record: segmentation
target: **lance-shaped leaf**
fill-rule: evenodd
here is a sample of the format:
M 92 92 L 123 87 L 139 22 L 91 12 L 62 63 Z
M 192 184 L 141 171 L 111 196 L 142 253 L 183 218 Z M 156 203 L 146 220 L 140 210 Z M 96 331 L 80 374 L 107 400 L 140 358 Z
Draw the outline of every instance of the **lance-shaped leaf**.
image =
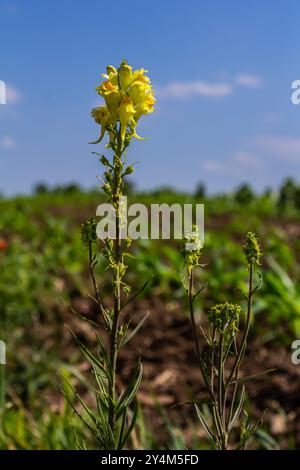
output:
M 116 415 L 117 419 L 120 417 L 124 409 L 124 408 L 128 407 L 135 397 L 141 382 L 142 376 L 142 365 L 140 359 L 139 359 L 137 364 L 133 372 L 127 388 L 126 390 L 119 400 L 116 407 Z
M 123 303 L 122 308 L 123 309 L 130 303 L 145 290 L 145 289 L 152 280 L 154 276 L 152 275 L 141 287 L 140 289 L 139 289 Z
M 233 417 L 228 426 L 228 430 L 231 431 L 235 423 L 239 417 L 242 411 L 244 403 L 245 397 L 245 386 L 243 386 L 239 402 Z
M 146 313 L 146 314 L 136 327 L 130 332 L 125 334 L 123 338 L 121 340 L 119 346 L 119 350 L 120 350 L 135 336 L 142 326 L 147 318 L 149 314 L 149 312 Z
M 70 332 L 74 339 L 76 343 L 79 347 L 85 356 L 91 364 L 91 365 L 96 364 L 103 373 L 107 376 L 107 372 L 104 366 L 78 338 L 72 330 L 68 327 L 67 328 L 69 332 Z
M 204 417 L 201 412 L 199 406 L 196 404 L 194 404 L 198 417 L 202 425 L 209 436 L 211 438 L 215 441 L 217 441 L 216 440 L 212 432 L 206 422 Z
M 273 372 L 277 369 L 273 368 L 272 369 L 268 369 L 266 370 L 252 375 L 241 377 L 240 378 L 231 380 L 230 384 L 228 385 L 231 385 L 235 383 L 242 383 L 251 380 L 251 379 L 259 377 L 271 372 Z
M 124 434 L 124 432 L 126 421 L 127 410 L 124 411 L 124 413 L 122 425 L 119 439 L 118 450 L 123 449 L 123 448 L 127 441 L 135 425 L 137 419 L 138 409 L 138 404 L 136 399 L 134 399 L 134 405 L 132 417 L 129 425 Z

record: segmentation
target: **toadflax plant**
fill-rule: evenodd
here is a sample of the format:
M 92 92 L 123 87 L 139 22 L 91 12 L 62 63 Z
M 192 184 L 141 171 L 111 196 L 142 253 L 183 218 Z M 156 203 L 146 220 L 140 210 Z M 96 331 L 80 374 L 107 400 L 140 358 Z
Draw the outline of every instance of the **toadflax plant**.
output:
M 133 331 L 128 330 L 129 325 L 123 322 L 122 311 L 139 292 L 130 295 L 130 288 L 125 281 L 127 251 L 132 241 L 122 236 L 124 217 L 122 213 L 122 199 L 125 177 L 133 172 L 133 166 L 126 163 L 126 153 L 132 138 L 142 139 L 136 133 L 137 124 L 142 116 L 153 112 L 155 100 L 150 80 L 144 69 L 135 70 L 124 60 L 118 69 L 112 66 L 107 66 L 107 74 L 103 75 L 104 80 L 96 89 L 99 95 L 104 98 L 105 104 L 92 110 L 91 115 L 100 127 L 100 138 L 92 144 L 97 144 L 107 135 L 109 140 L 106 147 L 112 151 L 112 159 L 100 155 L 100 161 L 104 168 L 103 184 L 102 188 L 114 210 L 114 235 L 103 240 L 104 247 L 101 253 L 112 276 L 112 288 L 113 305 L 110 309 L 105 306 L 97 283 L 95 271 L 99 254 L 96 250 L 98 246 L 97 227 L 94 218 L 82 225 L 82 240 L 88 251 L 90 273 L 94 289 L 94 299 L 99 311 L 98 329 L 104 331 L 101 335 L 97 331 L 98 351 L 93 353 L 73 334 L 75 340 L 90 363 L 96 381 L 95 395 L 97 406 L 94 411 L 83 400 L 70 384 L 83 409 L 79 410 L 71 403 L 75 412 L 94 435 L 100 449 L 111 450 L 124 448 L 134 426 L 137 415 L 137 404 L 136 395 L 142 378 L 142 366 L 139 359 L 126 389 L 121 391 L 117 390 L 118 354 L 139 330 L 145 317 Z
M 190 314 L 195 343 L 196 356 L 209 398 L 208 403 L 209 413 L 205 413 L 206 408 L 196 401 L 195 406 L 199 419 L 205 430 L 218 449 L 223 450 L 233 446 L 232 439 L 232 433 L 242 415 L 244 415 L 240 428 L 240 435 L 237 449 L 244 449 L 247 441 L 256 431 L 262 420 L 251 425 L 244 407 L 245 397 L 245 382 L 256 376 L 240 377 L 240 368 L 246 349 L 252 318 L 252 303 L 254 295 L 261 285 L 261 275 L 257 269 L 260 264 L 261 252 L 256 236 L 252 233 L 248 233 L 243 249 L 248 269 L 248 291 L 245 297 L 246 303 L 246 318 L 244 326 L 240 329 L 241 306 L 233 304 L 227 302 L 215 305 L 209 310 L 207 318 L 208 322 L 207 331 L 200 329 L 195 320 L 194 303 L 202 289 L 194 290 L 195 269 L 200 266 L 199 260 L 201 256 L 202 244 L 199 238 L 197 227 L 194 227 L 193 232 L 186 236 L 183 254 L 187 276 L 186 288 L 188 297 Z M 254 276 L 257 272 L 258 282 L 254 287 Z

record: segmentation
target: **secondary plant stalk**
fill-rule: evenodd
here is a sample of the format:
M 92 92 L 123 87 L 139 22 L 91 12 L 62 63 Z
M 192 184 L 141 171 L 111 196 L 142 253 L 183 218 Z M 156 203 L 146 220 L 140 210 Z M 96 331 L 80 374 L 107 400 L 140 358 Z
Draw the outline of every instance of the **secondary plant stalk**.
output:
M 209 392 L 212 399 L 214 399 L 214 396 L 206 371 L 205 371 L 201 355 L 201 350 L 199 338 L 195 318 L 193 300 L 193 270 L 191 270 L 189 277 L 189 287 L 188 292 L 189 304 L 190 314 L 196 349 L 196 354 L 200 369 L 204 380 Z
M 247 312 L 244 330 L 240 332 L 242 341 L 238 341 L 241 306 L 226 302 L 214 305 L 208 312 L 208 328 L 206 333 L 202 330 L 203 338 L 206 342 L 207 348 L 203 353 L 200 346 L 200 340 L 195 320 L 194 307 L 193 303 L 197 295 L 193 295 L 194 269 L 200 266 L 199 261 L 202 246 L 199 240 L 197 229 L 195 226 L 192 233 L 187 235 L 186 239 L 188 243 L 183 251 L 189 281 L 187 288 L 191 321 L 195 343 L 196 355 L 209 397 L 208 406 L 210 413 L 210 419 L 208 419 L 199 401 L 195 402 L 196 411 L 202 425 L 218 449 L 225 450 L 233 444 L 229 440 L 233 428 L 238 425 L 240 429 L 240 441 L 236 447 L 240 449 L 244 448 L 247 440 L 251 437 L 259 426 L 259 422 L 254 425 L 249 424 L 247 416 L 244 412 L 245 390 L 243 382 L 250 378 L 246 377 L 240 380 L 239 375 L 240 366 L 244 356 L 251 325 L 253 297 L 260 285 L 253 289 L 254 266 L 259 264 L 261 254 L 257 239 L 253 233 L 249 232 L 243 250 L 247 261 L 249 277 L 248 281 Z M 228 360 L 231 355 L 235 356 L 233 366 L 228 367 Z M 245 419 L 240 421 L 243 414 Z

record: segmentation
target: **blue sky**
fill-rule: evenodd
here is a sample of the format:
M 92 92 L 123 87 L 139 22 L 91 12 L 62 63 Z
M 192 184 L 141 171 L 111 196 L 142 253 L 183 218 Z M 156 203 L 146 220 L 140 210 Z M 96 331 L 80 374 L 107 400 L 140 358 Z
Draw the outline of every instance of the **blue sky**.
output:
M 100 171 L 88 141 L 97 137 L 98 131 L 89 115 L 91 108 L 100 101 L 94 91 L 107 64 L 117 65 L 124 57 L 134 66 L 147 68 L 157 93 L 157 109 L 155 114 L 145 117 L 139 128 L 139 133 L 148 139 L 143 142 L 135 142 L 128 155 L 130 160 L 140 162 L 133 177 L 140 189 L 166 185 L 192 190 L 198 182 L 204 182 L 210 192 L 229 190 L 248 180 L 258 191 L 270 185 L 276 187 L 288 174 L 299 178 L 300 160 L 300 135 L 299 130 L 300 106 L 291 104 L 291 83 L 300 77 L 299 55 L 300 39 L 299 29 L 300 3 L 296 0 L 253 0 L 249 2 L 237 0 L 207 0 L 132 2 L 89 0 L 84 1 L 59 0 L 0 0 L 0 37 L 1 48 L 0 79 L 7 83 L 7 105 L 0 105 L 0 191 L 6 194 L 29 192 L 35 183 L 43 181 L 51 185 L 76 181 L 88 188 L 97 183 L 96 176 Z

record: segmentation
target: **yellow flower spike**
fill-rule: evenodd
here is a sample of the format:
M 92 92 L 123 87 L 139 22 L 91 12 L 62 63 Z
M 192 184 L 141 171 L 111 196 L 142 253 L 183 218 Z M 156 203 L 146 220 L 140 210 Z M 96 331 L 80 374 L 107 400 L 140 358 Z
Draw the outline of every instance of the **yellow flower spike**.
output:
M 95 122 L 101 126 L 101 131 L 99 139 L 93 142 L 89 142 L 92 144 L 96 144 L 100 142 L 103 138 L 106 130 L 106 126 L 108 125 L 110 116 L 106 106 L 102 106 L 94 108 L 93 108 L 91 112 L 91 116 L 94 118 Z
M 116 137 L 119 131 L 123 142 L 124 142 L 127 132 L 129 140 L 133 137 L 142 140 L 143 138 L 138 135 L 136 131 L 137 124 L 141 116 L 154 112 L 155 100 L 150 80 L 146 75 L 147 71 L 143 68 L 135 70 L 124 60 L 118 69 L 110 65 L 106 69 L 106 73 L 102 75 L 103 79 L 102 83 L 96 88 L 97 92 L 104 98 L 108 114 L 106 126 L 101 125 L 101 134 L 98 141 L 100 141 L 107 130 L 109 137 L 108 147 L 114 148 Z M 95 114 L 93 109 L 93 116 L 100 121 L 102 117 Z
M 123 92 L 126 92 L 132 81 L 132 67 L 128 65 L 128 63 L 124 60 L 121 64 L 118 72 L 119 80 L 120 87 Z
M 119 118 L 121 125 L 121 137 L 123 141 L 125 139 L 126 131 L 127 126 L 132 122 L 133 117 L 135 113 L 136 112 L 134 108 L 133 103 L 130 97 L 126 95 L 125 94 L 122 98 L 119 109 Z

